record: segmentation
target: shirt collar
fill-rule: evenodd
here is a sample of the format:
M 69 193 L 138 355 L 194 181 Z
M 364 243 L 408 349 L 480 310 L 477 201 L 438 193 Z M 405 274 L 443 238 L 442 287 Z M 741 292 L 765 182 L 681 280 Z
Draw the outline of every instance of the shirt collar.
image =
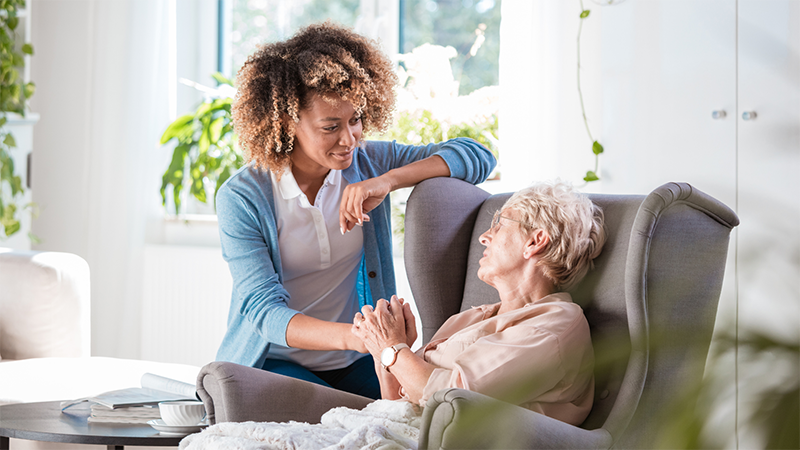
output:
M 290 168 L 286 168 L 278 182 L 277 178 L 274 172 L 270 172 L 273 184 L 277 186 L 280 194 L 283 199 L 286 200 L 298 197 L 303 193 L 298 184 Z M 323 185 L 337 185 L 341 182 L 342 176 L 340 170 L 330 170 L 323 183 Z

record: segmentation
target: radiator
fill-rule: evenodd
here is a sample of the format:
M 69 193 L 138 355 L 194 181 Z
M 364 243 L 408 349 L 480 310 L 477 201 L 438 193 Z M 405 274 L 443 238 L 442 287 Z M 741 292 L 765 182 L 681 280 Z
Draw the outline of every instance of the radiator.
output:
M 177 245 L 147 245 L 144 250 L 141 350 L 141 358 L 147 360 L 202 366 L 214 360 L 225 330 L 232 285 L 230 273 L 218 247 L 181 246 Z
M 201 366 L 213 361 L 225 331 L 232 284 L 230 273 L 218 247 L 209 247 L 174 245 L 147 245 L 144 250 L 142 332 L 141 345 L 142 359 L 163 362 L 180 363 Z M 411 302 L 415 315 L 419 317 L 406 278 L 402 256 L 395 256 L 398 295 Z M 413 348 L 421 346 L 421 321 L 417 318 L 418 339 Z

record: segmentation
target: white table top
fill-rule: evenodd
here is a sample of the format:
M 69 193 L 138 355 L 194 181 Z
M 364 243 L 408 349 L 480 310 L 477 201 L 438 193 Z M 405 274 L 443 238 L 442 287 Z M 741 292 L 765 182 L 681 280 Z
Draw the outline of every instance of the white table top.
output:
M 107 391 L 131 387 L 140 387 L 141 376 L 147 372 L 189 383 L 195 384 L 200 368 L 188 365 L 137 360 L 100 357 L 85 357 L 83 358 L 38 358 L 15 361 L 0 361 L 0 403 L 37 402 L 76 399 L 96 395 Z

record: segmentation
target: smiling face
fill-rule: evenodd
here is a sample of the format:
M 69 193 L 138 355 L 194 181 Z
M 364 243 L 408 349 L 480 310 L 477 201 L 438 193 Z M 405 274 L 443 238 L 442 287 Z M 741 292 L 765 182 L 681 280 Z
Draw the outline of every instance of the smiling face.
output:
M 300 120 L 296 125 L 294 148 L 291 158 L 294 172 L 300 171 L 305 174 L 324 177 L 331 170 L 342 170 L 348 168 L 352 162 L 354 152 L 361 138 L 362 130 L 361 118 L 350 103 L 334 95 L 330 97 L 334 102 L 328 102 L 317 94 L 311 94 L 307 108 L 302 109 L 298 115 Z
M 498 288 L 498 283 L 515 276 L 526 261 L 524 253 L 527 240 L 520 231 L 520 224 L 511 220 L 500 218 L 496 225 L 485 232 L 480 236 L 479 240 L 486 248 L 479 262 L 478 278 L 493 287 Z M 518 213 L 512 209 L 503 209 L 499 215 L 518 221 Z

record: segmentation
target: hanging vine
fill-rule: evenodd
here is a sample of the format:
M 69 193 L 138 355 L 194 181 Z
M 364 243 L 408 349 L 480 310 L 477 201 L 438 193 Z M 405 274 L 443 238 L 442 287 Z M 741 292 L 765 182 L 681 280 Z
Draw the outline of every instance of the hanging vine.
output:
M 583 21 L 590 16 L 590 10 L 584 8 L 583 0 L 579 0 L 581 8 L 580 19 L 577 38 L 577 85 L 582 115 L 587 134 L 592 145 L 592 151 L 595 156 L 595 161 L 594 170 L 588 170 L 583 180 L 587 182 L 597 181 L 600 179 L 598 175 L 599 165 L 599 155 L 604 152 L 604 147 L 598 141 L 594 139 L 589 126 L 584 104 L 581 86 L 581 50 L 580 46 Z

